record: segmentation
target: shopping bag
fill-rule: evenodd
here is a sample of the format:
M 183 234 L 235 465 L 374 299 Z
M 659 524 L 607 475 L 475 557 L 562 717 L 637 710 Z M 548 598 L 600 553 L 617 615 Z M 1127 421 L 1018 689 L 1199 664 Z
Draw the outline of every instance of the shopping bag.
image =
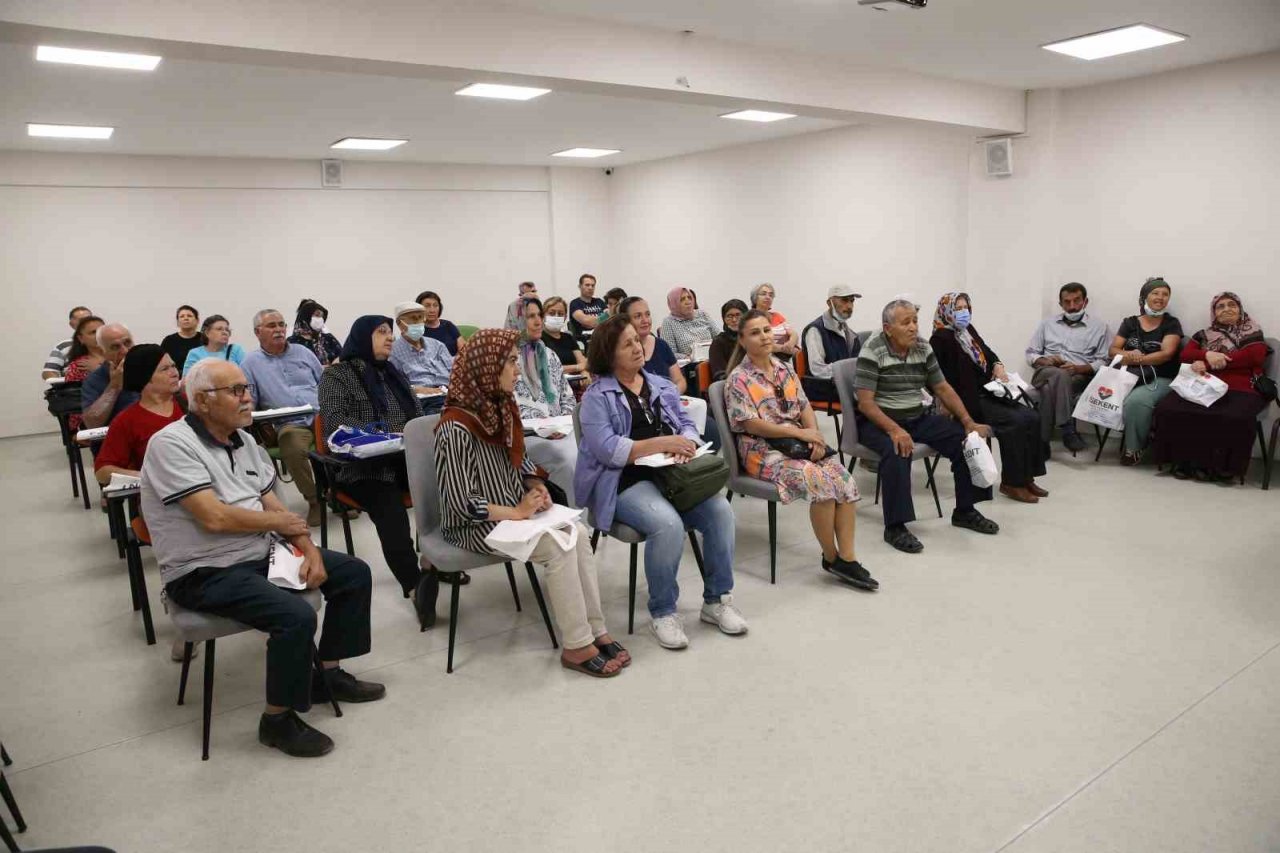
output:
M 1123 403 L 1138 381 L 1137 376 L 1116 366 L 1122 357 L 1118 354 L 1108 366 L 1099 369 L 1079 399 L 1073 413 L 1073 417 L 1112 430 L 1123 430 Z
M 969 433 L 966 437 L 963 448 L 963 456 L 968 466 L 972 483 L 979 488 L 988 488 L 994 486 L 998 479 L 998 473 L 994 457 L 985 440 L 975 431 Z
M 357 459 L 364 459 L 402 452 L 403 448 L 402 434 L 381 432 L 378 425 L 369 424 L 362 428 L 342 425 L 328 437 L 327 442 L 331 455 Z
M 1182 398 L 1207 408 L 1224 396 L 1228 389 L 1227 384 L 1222 380 L 1209 374 L 1200 375 L 1195 372 L 1189 364 L 1182 364 L 1178 374 L 1169 387 Z
M 560 549 L 567 552 L 576 546 L 578 533 L 577 524 L 584 511 L 553 504 L 551 508 L 524 520 L 505 520 L 497 524 L 484 540 L 492 549 L 521 562 L 527 562 L 544 535 L 550 535 Z

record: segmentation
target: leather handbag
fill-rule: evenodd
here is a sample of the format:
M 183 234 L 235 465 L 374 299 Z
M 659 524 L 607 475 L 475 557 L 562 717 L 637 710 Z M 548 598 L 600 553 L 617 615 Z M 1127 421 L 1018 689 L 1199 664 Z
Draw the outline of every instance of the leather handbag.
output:
M 694 458 L 686 463 L 670 465 L 655 470 L 655 482 L 663 496 L 680 513 L 686 512 L 724 489 L 729 477 L 728 465 L 720 455 L 708 453 Z
M 780 452 L 785 456 L 791 459 L 812 461 L 812 449 L 810 443 L 794 438 L 785 437 L 766 439 L 767 443 L 771 448 Z M 836 454 L 836 450 L 827 445 L 824 454 L 821 458 L 826 459 Z
M 1252 386 L 1257 393 L 1270 403 L 1277 400 L 1278 394 L 1277 383 L 1269 377 L 1263 374 L 1256 374 L 1252 380 Z

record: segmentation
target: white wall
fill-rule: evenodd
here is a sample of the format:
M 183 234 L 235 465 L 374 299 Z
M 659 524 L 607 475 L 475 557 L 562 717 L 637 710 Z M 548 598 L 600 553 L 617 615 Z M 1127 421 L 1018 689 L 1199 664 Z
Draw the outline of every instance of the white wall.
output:
M 46 431 L 53 425 L 40 400 L 39 366 L 51 345 L 66 336 L 67 308 L 84 302 L 108 319 L 129 324 L 137 341 L 157 341 L 172 329 L 173 310 L 182 302 L 231 318 L 235 340 L 252 348 L 251 314 L 259 308 L 275 306 L 290 316 L 302 297 L 316 298 L 331 310 L 330 326 L 341 338 L 355 315 L 383 311 L 429 287 L 442 293 L 448 315 L 460 322 L 496 324 L 521 279 L 549 281 L 553 270 L 547 169 L 391 165 L 348 162 L 343 189 L 321 190 L 316 161 L 250 161 L 17 154 L 0 152 L 0 276 L 7 294 L 0 329 L 9 353 L 0 376 L 0 398 L 14 402 L 0 411 L 0 436 Z M 580 208 L 567 192 L 566 209 Z

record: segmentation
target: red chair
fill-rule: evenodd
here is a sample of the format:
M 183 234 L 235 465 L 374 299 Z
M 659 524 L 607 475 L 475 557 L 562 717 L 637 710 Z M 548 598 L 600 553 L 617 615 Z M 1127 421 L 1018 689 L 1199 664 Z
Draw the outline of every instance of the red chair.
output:
M 709 361 L 698 362 L 697 368 L 698 394 L 705 399 L 712 382 L 712 378 L 711 367 Z
M 837 435 L 837 446 L 841 463 L 844 464 L 844 457 L 843 450 L 839 449 L 842 442 L 842 431 L 840 419 L 842 408 L 838 402 L 811 400 L 810 404 L 815 411 L 825 412 L 833 419 Z M 802 379 L 808 375 L 807 356 L 802 346 L 795 352 L 795 365 L 798 376 Z

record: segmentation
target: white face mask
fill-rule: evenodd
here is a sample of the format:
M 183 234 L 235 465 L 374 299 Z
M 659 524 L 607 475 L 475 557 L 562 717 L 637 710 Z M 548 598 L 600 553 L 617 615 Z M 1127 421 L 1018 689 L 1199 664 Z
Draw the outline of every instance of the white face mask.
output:
M 312 317 L 309 322 L 309 326 L 313 331 L 320 332 L 324 330 L 325 324 L 324 318 L 318 315 Z
M 566 324 L 567 318 L 563 316 L 547 316 L 544 320 L 544 324 L 545 328 L 553 332 L 560 332 L 565 328 Z
M 1167 309 L 1154 310 L 1148 302 L 1144 307 L 1144 312 L 1147 316 L 1156 317 L 1162 316 L 1165 314 Z

